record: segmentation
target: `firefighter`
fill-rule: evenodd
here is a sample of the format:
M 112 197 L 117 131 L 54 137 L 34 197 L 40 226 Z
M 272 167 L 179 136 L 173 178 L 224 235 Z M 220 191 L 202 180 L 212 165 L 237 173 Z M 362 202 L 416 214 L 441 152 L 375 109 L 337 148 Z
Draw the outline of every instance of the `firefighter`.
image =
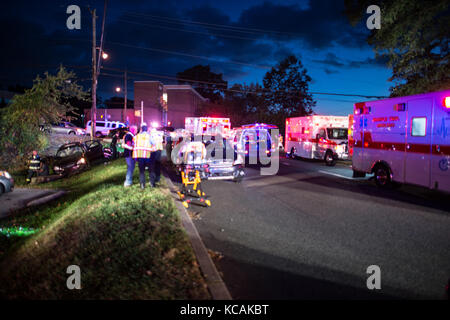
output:
M 29 160 L 28 174 L 26 180 L 27 183 L 30 183 L 33 176 L 38 176 L 39 174 L 41 163 L 40 156 L 39 156 L 37 151 L 35 149 L 32 153 L 32 155 Z
M 124 149 L 124 156 L 126 161 L 127 167 L 127 169 L 126 178 L 124 183 L 124 187 L 128 187 L 132 185 L 133 181 L 133 175 L 135 167 L 135 160 L 133 157 L 133 139 L 135 136 L 137 131 L 137 127 L 133 124 L 130 128 L 129 132 L 126 133 L 123 139 L 123 141 L 122 145 Z
M 148 128 L 146 123 L 141 124 L 141 132 L 133 138 L 134 144 L 132 157 L 137 161 L 139 169 L 139 175 L 140 185 L 141 189 L 145 189 L 145 168 L 148 167 L 149 169 L 149 176 L 151 176 L 150 170 L 152 166 L 151 162 L 151 155 L 154 150 L 155 152 L 155 145 L 152 139 L 152 136 L 147 132 Z M 154 183 L 151 182 L 152 187 L 155 187 Z
M 154 142 L 155 146 L 155 150 L 156 151 L 152 152 L 150 163 L 151 161 L 151 168 L 150 179 L 152 186 L 154 186 L 160 181 L 161 167 L 161 155 L 163 148 L 163 132 L 153 129 L 151 134 L 152 138 L 153 143 Z

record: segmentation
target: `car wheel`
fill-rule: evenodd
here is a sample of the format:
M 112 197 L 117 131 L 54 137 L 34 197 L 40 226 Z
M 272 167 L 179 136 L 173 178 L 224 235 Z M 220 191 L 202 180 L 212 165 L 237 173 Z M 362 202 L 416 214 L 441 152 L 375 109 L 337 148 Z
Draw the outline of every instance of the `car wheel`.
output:
M 376 184 L 378 187 L 387 188 L 392 186 L 392 183 L 389 168 L 385 165 L 380 164 L 375 168 L 374 173 L 375 180 Z
M 336 164 L 336 160 L 332 152 L 328 150 L 325 155 L 325 157 L 324 159 L 327 166 L 334 166 Z
M 95 135 L 96 138 L 100 138 L 102 135 L 102 133 L 100 132 L 96 132 Z
M 77 134 L 73 131 L 69 131 L 68 135 L 75 135 Z

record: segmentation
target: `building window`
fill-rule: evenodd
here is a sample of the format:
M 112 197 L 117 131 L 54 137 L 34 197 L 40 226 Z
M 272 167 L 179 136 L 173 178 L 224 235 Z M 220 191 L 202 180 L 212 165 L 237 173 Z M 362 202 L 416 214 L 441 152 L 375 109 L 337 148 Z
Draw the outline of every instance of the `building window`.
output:
M 412 117 L 411 136 L 424 137 L 426 134 L 426 117 L 414 117 L 413 119 Z

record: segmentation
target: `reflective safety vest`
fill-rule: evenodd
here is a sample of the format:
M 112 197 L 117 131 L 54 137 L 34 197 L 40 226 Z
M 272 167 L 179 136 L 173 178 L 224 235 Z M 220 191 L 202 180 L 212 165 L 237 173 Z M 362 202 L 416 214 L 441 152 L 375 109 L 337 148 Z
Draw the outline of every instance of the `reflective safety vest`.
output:
M 155 149 L 158 150 L 163 150 L 163 133 L 160 131 L 155 131 L 153 132 L 152 133 L 152 139 L 155 144 Z
M 29 170 L 37 171 L 40 170 L 40 159 L 39 155 L 35 155 L 37 156 L 32 156 L 29 161 Z
M 133 139 L 134 143 L 133 152 L 132 158 L 150 158 L 151 152 L 156 150 L 150 135 L 148 132 L 142 132 L 134 137 Z

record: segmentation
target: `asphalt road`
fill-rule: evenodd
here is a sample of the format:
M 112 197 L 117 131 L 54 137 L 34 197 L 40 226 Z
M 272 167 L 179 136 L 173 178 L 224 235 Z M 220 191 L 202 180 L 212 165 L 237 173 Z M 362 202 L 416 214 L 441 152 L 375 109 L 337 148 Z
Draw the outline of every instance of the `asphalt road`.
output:
M 445 298 L 444 288 L 450 276 L 450 196 L 407 185 L 395 190 L 379 190 L 370 179 L 352 179 L 349 163 L 330 168 L 319 162 L 281 158 L 279 173 L 273 176 L 261 176 L 258 167 L 246 168 L 247 176 L 241 184 L 224 181 L 206 181 L 204 187 L 212 202 L 211 208 L 190 207 L 196 215 L 194 221 L 207 248 L 222 253 L 224 258 L 215 261 L 234 299 L 352 299 Z M 368 290 L 366 283 L 369 276 L 366 272 L 369 265 L 378 265 L 381 270 L 381 290 Z

